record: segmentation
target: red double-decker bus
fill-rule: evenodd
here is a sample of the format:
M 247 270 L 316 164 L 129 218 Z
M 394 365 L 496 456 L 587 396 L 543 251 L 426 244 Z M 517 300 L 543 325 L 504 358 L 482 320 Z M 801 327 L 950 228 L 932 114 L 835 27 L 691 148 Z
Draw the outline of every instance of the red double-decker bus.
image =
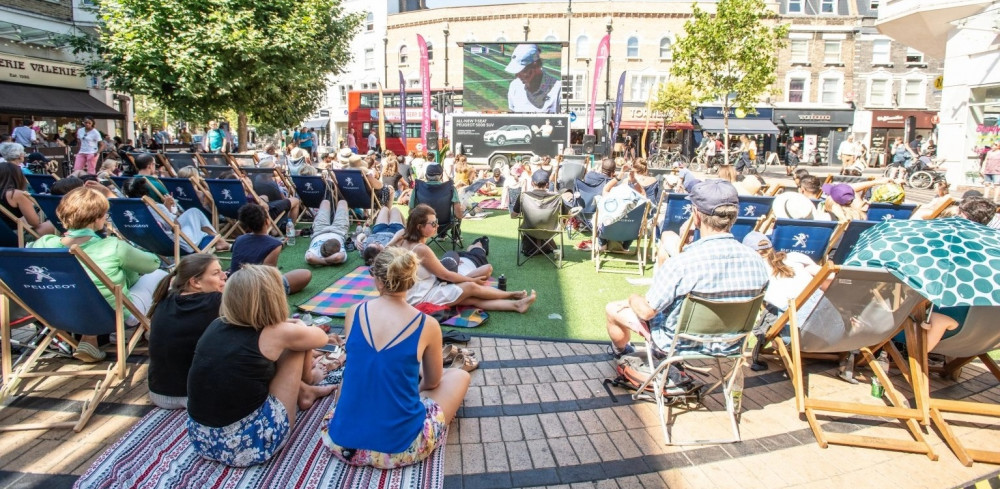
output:
M 381 143 L 383 148 L 390 150 L 397 154 L 404 154 L 416 149 L 421 140 L 421 123 L 423 103 L 421 90 L 409 88 L 406 92 L 405 108 L 401 107 L 399 90 L 387 90 L 383 91 L 385 114 L 385 141 Z M 362 90 L 348 92 L 348 131 L 355 131 L 359 152 L 363 154 L 368 151 L 368 136 L 373 128 L 378 136 L 379 111 L 379 95 L 377 90 Z M 442 127 L 442 113 L 447 106 L 460 112 L 462 91 L 436 89 L 431 91 L 432 115 L 432 129 L 439 133 L 439 142 L 443 138 Z M 405 149 L 402 140 L 403 129 L 401 121 L 401 113 L 404 109 L 406 114 L 406 124 L 405 131 L 407 142 Z

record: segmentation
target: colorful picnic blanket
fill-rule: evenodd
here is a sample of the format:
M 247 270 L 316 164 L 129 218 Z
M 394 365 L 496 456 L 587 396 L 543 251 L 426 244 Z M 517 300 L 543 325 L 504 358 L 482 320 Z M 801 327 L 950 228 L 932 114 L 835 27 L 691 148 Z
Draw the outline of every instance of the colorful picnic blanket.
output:
M 350 466 L 333 457 L 320 439 L 320 426 L 335 396 L 326 396 L 306 413 L 301 413 L 285 447 L 269 463 L 247 468 L 234 468 L 203 459 L 194 452 L 186 435 L 186 411 L 155 409 L 138 422 L 125 436 L 98 458 L 85 474 L 76 481 L 74 488 L 98 489 L 133 488 L 173 489 L 183 487 L 242 488 L 299 487 L 323 488 L 408 489 L 441 488 L 443 484 L 443 466 L 446 435 L 442 438 L 440 446 L 428 459 L 416 465 L 388 471 Z
M 368 267 L 361 266 L 341 278 L 309 300 L 297 307 L 301 310 L 330 317 L 344 317 L 351 306 L 360 302 L 378 297 L 378 293 L 373 279 L 368 272 Z M 471 307 L 453 308 L 453 315 L 446 320 L 442 321 L 443 325 L 466 328 L 477 327 L 490 317 L 485 311 Z M 497 280 L 492 277 L 486 285 L 497 286 Z

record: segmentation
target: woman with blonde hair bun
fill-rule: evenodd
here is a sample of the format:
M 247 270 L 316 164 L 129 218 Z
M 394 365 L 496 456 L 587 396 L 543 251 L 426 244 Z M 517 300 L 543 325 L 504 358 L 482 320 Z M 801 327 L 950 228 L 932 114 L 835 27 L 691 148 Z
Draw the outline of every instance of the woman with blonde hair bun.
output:
M 336 458 L 352 465 L 389 469 L 414 464 L 428 457 L 439 444 L 448 425 L 455 416 L 470 383 L 470 374 L 463 369 L 443 368 L 441 328 L 436 320 L 409 305 L 406 299 L 407 291 L 417 282 L 418 258 L 412 251 L 390 247 L 382 251 L 375 259 L 370 269 L 380 296 L 352 307 L 347 313 L 344 330 L 350 358 L 344 373 L 341 395 L 335 408 L 327 415 L 320 436 Z

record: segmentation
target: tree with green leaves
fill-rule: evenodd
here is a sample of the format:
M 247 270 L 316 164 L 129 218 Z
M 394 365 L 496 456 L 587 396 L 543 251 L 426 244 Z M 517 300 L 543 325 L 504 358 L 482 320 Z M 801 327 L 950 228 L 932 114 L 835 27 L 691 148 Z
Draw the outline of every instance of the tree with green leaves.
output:
M 681 81 L 673 80 L 666 83 L 661 83 L 658 87 L 655 98 L 652 103 L 652 108 L 655 113 L 661 113 L 663 117 L 663 127 L 667 128 L 671 122 L 688 123 L 691 119 L 691 114 L 697 99 L 691 85 Z M 662 147 L 665 130 L 660 132 L 660 147 Z
M 731 109 L 752 113 L 759 98 L 767 92 L 774 83 L 777 64 L 777 51 L 783 44 L 788 31 L 788 25 L 775 25 L 776 15 L 767 9 L 763 0 L 718 0 L 715 14 L 700 9 L 696 3 L 692 7 L 693 19 L 685 22 L 685 34 L 673 47 L 674 64 L 670 72 L 690 85 L 700 102 L 721 100 L 723 113 L 725 156 L 728 165 L 729 113 Z
M 337 74 L 350 59 L 349 42 L 359 28 L 364 14 L 345 14 L 339 0 L 102 0 L 98 3 L 99 35 L 95 38 L 78 38 L 75 43 L 77 51 L 90 51 L 95 55 L 87 67 L 89 73 L 100 75 L 113 90 L 150 97 L 175 117 L 186 120 L 210 120 L 228 109 L 237 112 L 240 151 L 246 148 L 248 119 L 274 127 L 289 127 L 297 124 L 318 108 L 327 90 L 326 81 L 329 76 Z

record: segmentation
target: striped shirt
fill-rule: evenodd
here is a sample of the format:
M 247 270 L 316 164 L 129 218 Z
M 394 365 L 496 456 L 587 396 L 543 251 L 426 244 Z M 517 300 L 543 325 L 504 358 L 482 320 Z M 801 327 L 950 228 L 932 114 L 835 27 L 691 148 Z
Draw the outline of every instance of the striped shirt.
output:
M 650 323 L 654 344 L 667 352 L 673 340 L 680 314 L 681 305 L 687 294 L 693 294 L 702 298 L 721 301 L 745 301 L 757 296 L 766 288 L 769 278 L 769 270 L 767 264 L 757 252 L 735 240 L 732 234 L 726 233 L 703 238 L 686 247 L 683 252 L 665 261 L 655 272 L 652 284 L 645 297 L 648 303 L 657 313 Z M 726 342 L 702 346 L 695 343 L 677 345 L 677 351 L 699 351 L 705 354 L 728 354 L 738 349 L 739 342 Z

